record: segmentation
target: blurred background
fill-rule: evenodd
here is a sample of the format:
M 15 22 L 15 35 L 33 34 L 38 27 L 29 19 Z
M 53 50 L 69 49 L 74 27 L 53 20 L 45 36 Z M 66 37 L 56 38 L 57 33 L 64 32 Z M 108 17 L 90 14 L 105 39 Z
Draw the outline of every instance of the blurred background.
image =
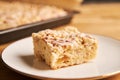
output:
M 97 3 L 102 2 L 120 2 L 120 0 L 84 0 L 84 2 L 91 2 L 89 3 L 95 2 L 99 2 Z

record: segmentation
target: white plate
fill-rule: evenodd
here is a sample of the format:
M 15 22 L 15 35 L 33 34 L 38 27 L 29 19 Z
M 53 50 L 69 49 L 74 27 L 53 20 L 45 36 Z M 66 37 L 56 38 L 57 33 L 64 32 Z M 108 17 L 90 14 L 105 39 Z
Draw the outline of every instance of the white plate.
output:
M 100 78 L 108 76 L 119 73 L 120 71 L 120 41 L 116 40 L 107 37 L 96 35 L 92 35 L 97 38 L 99 43 L 97 57 L 93 60 L 87 63 L 86 63 L 79 65 L 72 66 L 56 70 L 52 70 L 43 62 L 39 63 L 36 61 L 34 61 L 33 46 L 32 42 L 32 38 L 31 37 L 20 40 L 16 42 L 15 42 L 9 46 L 3 51 L 2 56 L 3 61 L 11 68 L 16 71 L 25 75 L 30 76 L 36 78 L 45 78 L 62 79 L 81 79 Z

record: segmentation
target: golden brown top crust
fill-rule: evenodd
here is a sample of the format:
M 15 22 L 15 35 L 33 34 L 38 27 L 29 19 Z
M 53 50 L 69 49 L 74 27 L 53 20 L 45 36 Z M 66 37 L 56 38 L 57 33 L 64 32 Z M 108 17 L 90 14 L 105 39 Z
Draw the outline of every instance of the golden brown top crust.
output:
M 41 39 L 46 40 L 44 41 L 48 43 L 46 44 L 48 44 L 52 47 L 67 47 L 68 46 L 72 48 L 73 47 L 77 47 L 83 44 L 84 42 L 84 40 L 85 38 L 92 41 L 94 43 L 96 43 L 96 39 L 91 36 L 90 35 L 79 32 L 76 28 L 72 27 L 67 27 L 63 30 L 58 31 L 54 30 L 48 29 L 41 31 L 37 33 L 33 33 L 34 35 Z

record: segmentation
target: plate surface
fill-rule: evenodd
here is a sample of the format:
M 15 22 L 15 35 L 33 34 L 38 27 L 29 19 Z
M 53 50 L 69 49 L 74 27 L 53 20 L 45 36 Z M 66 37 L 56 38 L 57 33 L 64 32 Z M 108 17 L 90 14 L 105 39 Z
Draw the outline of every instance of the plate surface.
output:
M 120 72 L 120 41 L 116 40 L 113 39 L 108 37 L 96 35 L 92 35 L 98 40 L 98 52 L 96 58 L 91 61 L 87 63 L 82 64 L 68 67 L 56 70 L 52 70 L 43 62 L 38 62 L 35 60 L 34 59 L 34 54 L 33 49 L 32 38 L 31 37 L 20 40 L 15 42 L 10 45 L 3 51 L 2 56 L 3 61 L 11 68 L 16 71 L 20 73 L 31 77 L 38 78 L 45 78 L 62 79 L 80 79 L 101 78 L 106 76 L 110 76 L 116 74 Z

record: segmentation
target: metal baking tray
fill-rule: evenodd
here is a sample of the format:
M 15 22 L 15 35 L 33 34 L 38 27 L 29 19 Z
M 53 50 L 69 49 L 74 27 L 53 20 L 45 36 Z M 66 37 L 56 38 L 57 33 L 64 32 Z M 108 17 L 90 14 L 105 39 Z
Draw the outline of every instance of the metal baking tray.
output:
M 64 25 L 70 22 L 74 14 L 74 12 L 67 12 L 69 13 L 65 16 L 51 19 L 43 21 L 41 21 L 37 22 L 24 25 L 23 25 L 19 27 L 13 28 L 6 30 L 1 30 L 0 33 L 0 44 L 6 43 L 7 42 L 17 40 L 28 36 L 32 36 L 30 35 L 34 32 L 37 32 L 44 29 L 57 27 L 63 25 Z

